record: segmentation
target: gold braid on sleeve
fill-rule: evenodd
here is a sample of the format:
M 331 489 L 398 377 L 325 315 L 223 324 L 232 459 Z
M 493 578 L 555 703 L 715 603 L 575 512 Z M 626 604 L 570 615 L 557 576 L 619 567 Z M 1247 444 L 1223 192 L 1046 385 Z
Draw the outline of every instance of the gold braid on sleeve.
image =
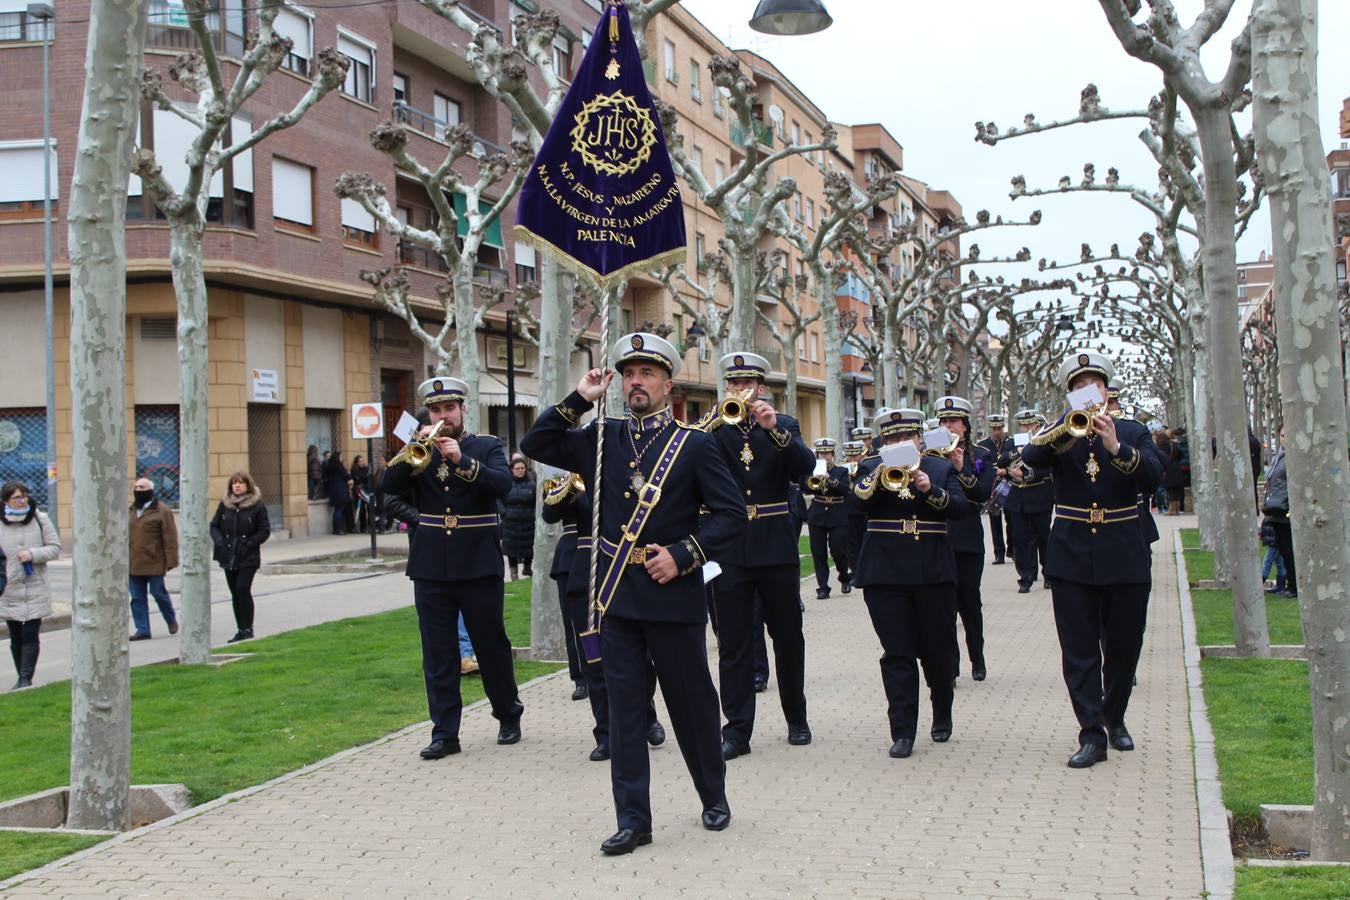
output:
M 1138 467 L 1141 457 L 1140 453 L 1132 446 L 1127 444 L 1121 444 L 1120 453 L 1111 459 L 1111 465 L 1124 474 L 1129 475 L 1133 474 Z M 1121 459 L 1126 449 L 1130 450 L 1128 459 Z
M 463 462 L 453 470 L 455 475 L 462 480 L 466 482 L 473 482 L 477 478 L 480 471 L 480 463 L 476 458 L 468 457 L 464 457 L 468 460 L 467 464 Z

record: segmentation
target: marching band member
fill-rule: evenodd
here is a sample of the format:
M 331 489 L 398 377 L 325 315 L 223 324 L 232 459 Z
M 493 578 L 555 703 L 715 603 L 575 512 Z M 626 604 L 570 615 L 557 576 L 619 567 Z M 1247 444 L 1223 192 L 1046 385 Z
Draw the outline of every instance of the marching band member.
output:
M 422 645 L 423 669 L 432 728 L 431 742 L 419 753 L 423 759 L 437 759 L 460 752 L 459 731 L 462 712 L 458 620 L 461 613 L 474 649 L 493 716 L 500 721 L 497 744 L 515 744 L 521 739 L 520 721 L 523 710 L 515 683 L 511 645 L 504 626 L 504 568 L 498 532 L 497 500 L 509 492 L 512 480 L 501 443 L 496 437 L 469 434 L 462 427 L 467 384 L 457 378 L 435 377 L 420 384 L 417 395 L 429 411 L 431 424 L 420 429 L 421 443 L 415 441 L 388 463 L 381 486 L 385 494 L 407 497 L 420 513 L 412 533 L 406 575 L 412 579 Z M 406 456 L 414 446 L 424 453 L 423 457 Z
M 541 414 L 520 444 L 527 455 L 552 466 L 584 474 L 588 494 L 601 504 L 596 601 L 608 699 L 611 776 L 618 830 L 600 845 L 606 855 L 624 854 L 651 842 L 650 767 L 646 738 L 648 697 L 645 673 L 649 658 L 654 665 L 675 733 L 701 802 L 703 828 L 717 831 L 730 824 L 719 732 L 718 699 L 706 662 L 707 604 L 701 569 L 708 560 L 726 557 L 746 523 L 746 506 L 712 437 L 675 420 L 667 403 L 681 359 L 674 347 L 656 335 L 636 332 L 619 339 L 612 352 L 614 370 L 592 369 L 583 376 L 573 394 Z M 605 420 L 602 491 L 597 498 L 593 476 L 599 424 L 578 427 L 579 420 L 603 394 L 616 372 L 621 375 L 628 415 Z
M 918 661 L 922 663 L 933 709 L 930 735 L 935 742 L 946 742 L 952 735 L 952 618 L 956 580 L 955 563 L 947 533 L 947 522 L 968 512 L 965 492 L 952 465 L 942 458 L 920 457 L 912 468 L 889 467 L 876 455 L 862 462 L 863 475 L 855 491 L 869 516 L 856 578 L 884 652 L 880 662 L 883 686 L 887 696 L 891 738 L 890 757 L 905 758 L 912 754 L 917 724 L 919 692 Z M 917 409 L 882 409 L 875 418 L 876 431 L 884 445 L 918 441 L 923 417 Z
M 1162 475 L 1157 457 L 1146 448 L 1151 439 L 1143 424 L 1110 416 L 1103 405 L 1067 412 L 1054 426 L 1040 431 L 1022 453 L 1024 462 L 1035 471 L 1054 471 L 1055 517 L 1047 560 L 1065 681 L 1079 725 L 1079 749 L 1067 760 L 1071 768 L 1086 768 L 1107 759 L 1107 743 L 1124 752 L 1135 748 L 1124 721 L 1142 641 L 1151 582 L 1151 560 L 1147 542 L 1139 524 L 1138 495 L 1152 493 Z M 1114 366 L 1100 353 L 1085 351 L 1071 356 L 1060 365 L 1057 380 L 1071 392 L 1095 384 L 1103 400 Z
M 812 475 L 802 481 L 803 492 L 812 496 L 808 517 L 808 527 L 817 587 L 816 599 L 826 599 L 831 595 L 828 580 L 830 558 L 833 557 L 842 593 L 847 594 L 852 590 L 851 571 L 848 555 L 848 526 L 845 496 L 852 489 L 847 470 L 842 466 L 835 465 L 835 441 L 830 438 L 818 438 L 813 443 L 816 458 L 825 462 L 826 472 L 823 476 Z
M 1019 593 L 1028 593 L 1039 572 L 1044 576 L 1044 562 L 1049 540 L 1053 487 L 1048 469 L 1037 469 L 1029 465 L 1015 446 L 1001 457 L 999 467 L 1006 470 L 1014 488 L 1007 500 L 1005 510 L 1012 532 L 1014 562 L 1018 573 Z M 1044 420 L 1036 409 L 1023 409 L 1015 416 L 1020 430 L 1029 435 L 1037 431 Z M 1050 587 L 1047 577 L 1045 587 Z
M 848 529 L 848 571 L 856 576 L 858 555 L 866 524 L 866 514 L 853 491 L 859 476 L 859 465 L 866 452 L 866 445 L 860 440 L 855 439 L 845 442 L 842 446 L 844 453 L 844 465 L 849 479 L 844 505 Z M 861 429 L 854 429 L 855 433 Z
M 977 446 L 984 448 L 988 454 L 991 464 L 995 469 L 996 480 L 1008 478 L 1006 469 L 1000 467 L 999 460 L 1016 449 L 1012 438 L 1005 433 L 1006 417 L 1001 414 L 990 414 L 986 420 L 990 430 L 989 436 L 978 442 Z M 1011 525 L 1005 513 L 1001 510 L 988 512 L 994 552 L 993 565 L 1004 565 L 1007 549 L 1012 546 Z
M 978 509 L 990 497 L 995 473 L 993 462 L 985 449 L 973 444 L 970 435 L 970 417 L 973 411 L 972 404 L 963 397 L 948 396 L 937 399 L 939 424 L 958 435 L 959 441 L 948 457 L 974 514 L 949 522 L 948 532 L 956 563 L 957 583 L 955 612 L 962 622 L 974 681 L 983 681 L 987 674 L 984 646 L 981 585 L 984 562 L 984 532 Z M 954 650 L 953 673 L 959 677 L 960 645 Z
M 563 523 L 562 533 L 556 542 L 549 575 L 556 587 L 564 630 L 569 676 L 575 687 L 570 698 L 575 701 L 587 698 L 589 690 L 581 669 L 578 655 L 576 635 L 567 604 L 567 583 L 577 545 L 578 488 L 584 490 L 580 477 L 567 472 L 558 477 L 545 479 L 541 486 L 543 503 L 540 516 L 544 523 Z
M 798 540 L 788 508 L 788 485 L 812 472 L 813 456 L 802 440 L 796 419 L 774 409 L 762 396 L 769 361 L 756 353 L 737 351 L 726 354 L 718 361 L 729 397 L 699 423 L 720 450 L 747 510 L 733 541 L 716 559 L 723 571 L 710 588 L 716 610 L 722 709 L 727 721 L 723 729 L 722 755 L 727 761 L 749 753 L 755 718 L 754 642 L 758 628 L 755 615 L 756 599 L 762 608 L 763 622 L 773 643 L 778 692 L 791 746 L 811 743 L 804 691 L 804 657 Z

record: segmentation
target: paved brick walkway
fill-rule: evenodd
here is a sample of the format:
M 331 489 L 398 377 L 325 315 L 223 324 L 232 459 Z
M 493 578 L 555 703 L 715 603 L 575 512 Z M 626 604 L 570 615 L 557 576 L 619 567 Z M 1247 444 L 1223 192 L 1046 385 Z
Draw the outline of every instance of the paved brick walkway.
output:
M 585 761 L 590 746 L 586 704 L 569 702 L 566 677 L 541 681 L 527 689 L 523 742 L 507 749 L 494 746 L 495 724 L 482 706 L 464 717 L 464 754 L 432 764 L 416 759 L 426 729 L 395 737 L 167 827 L 148 830 L 18 886 L 11 896 L 548 896 L 1111 897 L 1198 897 L 1202 890 L 1197 816 L 1171 535 L 1172 521 L 1164 518 L 1155 568 L 1155 600 L 1129 722 L 1140 748 L 1080 773 L 1064 767 L 1077 733 L 1062 682 L 1048 591 L 1017 595 L 1013 567 L 987 567 L 984 580 L 990 680 L 976 685 L 965 670 L 957 691 L 955 735 L 947 746 L 930 743 L 924 714 L 914 757 L 892 761 L 877 662 L 879 649 L 859 594 L 817 602 L 808 588 L 808 698 L 815 742 L 805 749 L 788 747 L 773 687 L 762 696 L 754 753 L 731 763 L 728 780 L 733 826 L 719 835 L 698 827 L 699 808 L 673 741 L 653 752 L 655 843 L 627 857 L 602 858 L 597 844 L 614 829 L 606 766 Z

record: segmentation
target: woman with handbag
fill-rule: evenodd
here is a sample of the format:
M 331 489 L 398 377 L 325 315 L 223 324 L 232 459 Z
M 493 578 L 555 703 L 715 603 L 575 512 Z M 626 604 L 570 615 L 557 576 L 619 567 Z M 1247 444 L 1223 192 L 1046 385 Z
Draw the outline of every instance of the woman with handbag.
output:
M 9 631 L 11 650 L 18 677 L 14 690 L 31 686 L 39 654 L 39 637 L 42 619 L 52 614 L 51 592 L 47 577 L 47 563 L 58 558 L 61 547 L 59 535 L 47 516 L 32 502 L 28 489 L 22 482 L 9 481 L 0 488 L 0 569 L 0 609 Z
M 210 525 L 210 531 L 214 547 L 214 559 L 222 566 L 230 593 L 238 632 L 227 642 L 232 643 L 253 638 L 254 607 L 251 586 L 260 564 L 260 545 L 270 537 L 270 524 L 266 508 L 261 502 L 261 495 L 249 473 L 239 471 L 230 477 L 226 495 L 220 503 Z

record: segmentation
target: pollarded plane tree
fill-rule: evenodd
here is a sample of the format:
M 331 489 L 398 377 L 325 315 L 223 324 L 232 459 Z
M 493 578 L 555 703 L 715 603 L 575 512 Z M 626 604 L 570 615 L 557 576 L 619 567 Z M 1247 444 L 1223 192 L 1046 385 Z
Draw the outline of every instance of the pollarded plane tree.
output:
M 209 512 L 212 499 L 209 483 L 208 353 L 208 300 L 203 243 L 212 196 L 219 196 L 224 171 L 268 136 L 297 124 L 310 109 L 343 82 L 350 60 L 329 47 L 317 53 L 315 77 L 290 110 L 276 115 L 252 128 L 243 108 L 289 55 L 293 42 L 272 29 L 280 4 L 264 4 L 256 12 L 256 28 L 238 60 L 223 61 L 217 56 L 208 0 L 183 0 L 188 24 L 200 48 L 181 55 L 166 68 L 173 88 L 166 86 L 160 68 L 146 68 L 141 72 L 140 94 L 154 109 L 182 120 L 191 136 L 184 159 L 158 159 L 153 149 L 141 148 L 133 155 L 132 168 L 144 191 L 164 215 L 169 225 L 169 258 L 177 306 L 178 375 L 181 440 L 179 483 L 181 510 L 182 616 L 179 658 L 181 663 L 202 664 L 210 661 L 210 557 Z M 178 173 L 179 183 L 171 184 L 162 167 L 167 163 Z
M 1204 266 L 1213 263 L 1204 238 L 1214 221 L 1208 210 L 1213 199 L 1208 180 L 1195 171 L 1202 157 L 1200 134 L 1180 117 L 1178 87 L 1165 78 L 1163 91 L 1142 110 L 1112 111 L 1102 106 L 1096 87 L 1089 85 L 1081 94 L 1077 115 L 1044 125 L 1028 114 L 1021 125 L 1001 132 L 993 122 L 976 122 L 976 140 L 988 144 L 1108 118 L 1142 118 L 1149 124 L 1138 136 L 1158 165 L 1159 189 L 1150 191 L 1121 184 L 1114 167 L 1102 184 L 1095 180 L 1095 167 L 1086 167 L 1081 183 L 1065 177 L 1055 187 L 1028 190 L 1021 175 L 1014 179 L 1012 197 L 1091 191 L 1123 193 L 1155 214 L 1164 255 L 1185 298 L 1190 331 L 1194 380 L 1187 383 L 1195 416 L 1188 422 L 1196 445 L 1208 445 L 1212 434 L 1220 433 L 1221 466 L 1193 465 L 1203 535 L 1215 550 L 1217 571 L 1236 574 L 1234 605 L 1252 614 L 1239 617 L 1238 646 L 1254 656 L 1268 653 L 1264 616 L 1255 617 L 1263 599 L 1255 575 L 1255 548 L 1247 538 L 1252 528 L 1244 401 L 1234 397 L 1241 418 L 1236 429 L 1226 419 L 1234 414 L 1213 384 L 1241 385 L 1241 364 L 1236 354 L 1213 353 L 1217 341 L 1236 343 L 1236 305 L 1222 302 L 1217 314 L 1234 325 L 1232 335 L 1214 333 L 1214 290 L 1222 291 L 1223 276 L 1216 286 L 1204 275 Z M 1261 198 L 1259 178 L 1250 194 L 1240 178 L 1253 170 L 1252 139 L 1240 134 L 1232 116 L 1244 108 L 1250 97 L 1240 91 L 1226 108 L 1228 165 L 1218 167 L 1233 186 L 1218 201 L 1229 204 L 1220 237 L 1234 241 L 1245 229 Z M 1185 234 L 1199 241 L 1199 249 L 1188 254 L 1180 245 Z
M 663 271 L 651 273 L 663 284 L 672 301 L 689 320 L 689 331 L 700 344 L 707 347 L 712 360 L 719 360 L 726 351 L 731 322 L 731 305 L 717 302 L 722 289 L 730 290 L 732 275 L 724 253 L 720 250 L 705 253 L 696 262 L 696 272 L 692 277 L 684 264 L 669 266 Z M 718 378 L 719 398 L 725 393 L 725 384 Z
M 881 345 L 880 363 L 873 368 L 879 405 L 899 406 L 902 394 L 896 366 L 903 365 L 907 375 L 913 360 L 910 353 L 921 339 L 918 330 L 940 325 L 942 308 L 955 289 L 959 293 L 961 268 L 979 261 L 983 265 L 1025 262 L 1023 252 L 1011 257 L 980 259 L 979 245 L 971 245 L 965 258 L 949 252 L 963 237 L 994 228 L 1036 226 L 1042 219 L 1038 210 L 1025 221 L 1007 220 L 981 209 L 973 224 L 962 218 L 925 237 L 917 220 L 905 223 L 888 234 L 870 235 L 851 230 L 845 237 L 857 260 L 857 270 L 869 289 L 877 313 L 867 326 L 874 329 Z M 890 258 L 897 249 L 907 250 L 908 261 L 897 264 Z
M 757 317 L 778 345 L 782 354 L 786 384 L 785 389 L 786 409 L 798 412 L 798 343 L 805 340 L 808 328 L 822 317 L 830 308 L 817 305 L 813 312 L 806 313 L 803 299 L 812 295 L 812 279 L 804 274 L 792 274 L 786 251 L 776 248 L 761 255 L 757 266 L 759 273 L 758 293 L 776 301 L 772 317 L 756 304 Z M 780 311 L 786 312 L 786 322 L 776 313 Z
M 786 202 L 798 192 L 794 178 L 774 176 L 774 167 L 788 158 L 829 151 L 836 147 L 836 132 L 827 124 L 818 143 L 788 144 L 778 151 L 767 152 L 759 146 L 758 121 L 753 115 L 755 84 L 735 56 L 713 56 L 708 63 L 714 90 L 723 92 L 731 112 L 743 157 L 718 183 L 711 182 L 685 151 L 676 108 L 668 104 L 657 103 L 675 171 L 698 198 L 718 216 L 724 232 L 719 242 L 731 273 L 732 298 L 728 342 L 730 346 L 749 347 L 753 342 L 757 317 L 755 290 L 757 283 L 756 256 L 766 238 L 789 229 Z

